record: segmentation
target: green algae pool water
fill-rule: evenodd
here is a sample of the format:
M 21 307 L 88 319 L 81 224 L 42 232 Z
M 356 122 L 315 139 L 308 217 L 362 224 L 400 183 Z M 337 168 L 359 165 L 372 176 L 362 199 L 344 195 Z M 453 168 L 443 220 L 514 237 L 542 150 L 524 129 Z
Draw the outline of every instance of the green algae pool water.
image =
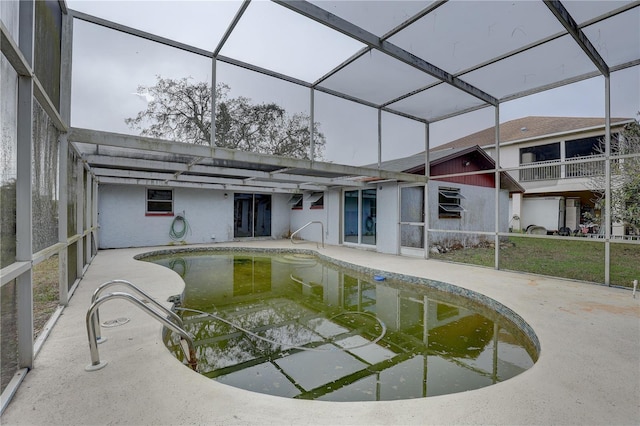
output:
M 513 322 L 482 303 L 425 285 L 400 281 L 381 272 L 375 275 L 328 262 L 306 252 L 232 252 L 189 250 L 146 256 L 142 259 L 171 268 L 182 276 L 186 284 L 177 309 L 184 321 L 186 330 L 194 336 L 199 373 L 222 383 L 252 391 L 285 397 L 333 401 L 373 401 L 418 398 L 477 389 L 514 377 L 532 366 L 537 358 L 538 350 L 527 334 Z M 177 336 L 167 332 L 165 342 L 170 351 L 184 362 Z

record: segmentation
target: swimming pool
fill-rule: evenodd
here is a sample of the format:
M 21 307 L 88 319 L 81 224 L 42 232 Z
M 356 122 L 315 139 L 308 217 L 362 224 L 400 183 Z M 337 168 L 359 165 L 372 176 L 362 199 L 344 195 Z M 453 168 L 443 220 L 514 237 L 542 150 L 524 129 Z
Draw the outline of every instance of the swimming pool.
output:
M 286 397 L 335 401 L 393 400 L 425 397 L 476 389 L 514 377 L 532 366 L 537 358 L 539 344 L 532 330 L 518 315 L 489 298 L 449 284 L 350 265 L 303 250 L 219 250 L 185 249 L 150 253 L 140 258 L 171 268 L 182 276 L 186 284 L 178 309 L 188 331 L 194 335 L 200 373 L 223 383 L 249 390 Z M 166 344 L 177 358 L 183 357 L 176 340 L 167 334 Z

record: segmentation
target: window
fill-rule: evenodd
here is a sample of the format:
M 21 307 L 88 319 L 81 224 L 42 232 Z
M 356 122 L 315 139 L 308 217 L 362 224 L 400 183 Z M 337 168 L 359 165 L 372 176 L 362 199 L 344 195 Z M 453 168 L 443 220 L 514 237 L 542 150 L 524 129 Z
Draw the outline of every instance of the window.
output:
M 173 190 L 169 189 L 147 189 L 146 212 L 149 215 L 173 215 Z
M 439 218 L 461 218 L 461 212 L 465 211 L 462 207 L 460 201 L 465 198 L 460 192 L 460 188 L 445 188 L 441 187 L 438 189 L 439 193 L 438 208 L 439 206 Z
M 322 192 L 314 192 L 308 197 L 308 201 L 311 203 L 310 208 L 313 209 L 323 209 L 324 205 L 324 193 Z
M 291 209 L 294 209 L 299 210 L 303 208 L 303 198 L 302 194 L 295 194 L 290 197 L 288 203 L 291 207 Z

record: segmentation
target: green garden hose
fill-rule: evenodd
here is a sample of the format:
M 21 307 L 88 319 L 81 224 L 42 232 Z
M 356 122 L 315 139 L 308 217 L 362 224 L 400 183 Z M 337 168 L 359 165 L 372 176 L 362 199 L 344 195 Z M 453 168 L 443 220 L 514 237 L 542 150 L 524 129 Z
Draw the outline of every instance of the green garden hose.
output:
M 172 222 L 169 233 L 169 236 L 175 241 L 182 240 L 185 235 L 190 228 L 189 224 L 186 219 L 183 215 L 177 215 Z

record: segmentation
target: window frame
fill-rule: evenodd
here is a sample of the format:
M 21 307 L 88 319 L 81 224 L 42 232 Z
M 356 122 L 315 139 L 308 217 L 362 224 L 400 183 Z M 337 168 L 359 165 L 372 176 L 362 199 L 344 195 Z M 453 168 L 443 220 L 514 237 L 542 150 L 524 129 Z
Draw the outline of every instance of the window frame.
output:
M 289 198 L 288 203 L 290 206 L 291 210 L 302 210 L 303 208 L 303 194 L 294 194 Z
M 310 209 L 324 209 L 324 192 L 314 192 L 309 195 L 308 199 L 310 202 Z
M 466 199 L 460 192 L 460 188 L 442 187 L 438 187 L 438 218 L 443 219 L 462 219 L 462 213 L 466 211 L 461 204 L 461 200 Z
M 145 199 L 145 216 L 174 216 L 174 190 L 171 188 L 146 188 L 145 191 L 146 198 Z M 151 195 L 152 191 L 160 192 L 161 191 L 165 191 L 170 193 L 170 199 L 153 199 Z M 150 203 L 163 204 L 169 204 L 169 210 L 158 210 L 154 208 L 150 209 Z

